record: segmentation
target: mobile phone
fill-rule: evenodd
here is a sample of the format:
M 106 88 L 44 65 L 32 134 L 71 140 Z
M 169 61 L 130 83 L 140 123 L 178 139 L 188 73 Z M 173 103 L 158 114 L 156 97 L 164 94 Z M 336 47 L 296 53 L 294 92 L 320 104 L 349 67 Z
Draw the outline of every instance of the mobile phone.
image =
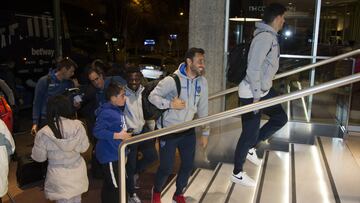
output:
M 82 103 L 82 97 L 80 95 L 76 95 L 74 98 L 74 102 L 80 103 L 81 101 Z
M 127 133 L 133 133 L 134 129 L 133 128 L 129 128 L 128 130 L 127 128 Z

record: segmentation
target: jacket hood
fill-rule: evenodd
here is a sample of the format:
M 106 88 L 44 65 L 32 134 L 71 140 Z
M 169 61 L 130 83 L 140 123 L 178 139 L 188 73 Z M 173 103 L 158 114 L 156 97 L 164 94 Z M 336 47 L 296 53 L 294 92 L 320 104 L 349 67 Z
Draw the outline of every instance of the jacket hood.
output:
M 186 66 L 185 62 L 184 62 L 180 64 L 178 68 L 174 73 L 175 74 L 176 74 L 181 77 L 185 79 L 193 80 L 197 80 L 203 76 L 197 76 L 196 78 L 192 79 L 191 78 L 187 76 L 186 71 Z
M 270 32 L 275 35 L 277 35 L 277 33 L 271 26 L 267 24 L 262 21 L 260 22 L 256 22 L 255 25 L 256 29 L 254 33 L 254 36 L 261 32 L 267 31 L 265 32 Z
M 40 132 L 39 130 L 39 136 L 46 136 L 56 145 L 63 151 L 73 151 L 77 146 L 81 144 L 81 138 L 83 137 L 78 134 L 82 132 L 80 128 L 82 124 L 80 121 L 63 118 L 61 117 L 62 126 L 66 126 L 66 128 L 61 128 L 61 131 L 63 138 L 61 139 L 56 138 L 49 126 L 45 126 Z M 81 125 L 78 124 L 80 123 Z

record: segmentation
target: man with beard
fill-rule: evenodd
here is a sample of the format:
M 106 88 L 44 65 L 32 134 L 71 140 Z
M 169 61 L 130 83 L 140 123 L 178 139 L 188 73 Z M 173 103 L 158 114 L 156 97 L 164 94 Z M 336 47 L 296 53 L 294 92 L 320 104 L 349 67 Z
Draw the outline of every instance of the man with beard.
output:
M 185 63 L 180 64 L 179 69 L 173 73 L 179 77 L 181 86 L 180 96 L 178 96 L 175 82 L 173 78 L 169 76 L 160 81 L 149 96 L 149 101 L 160 109 L 168 109 L 163 114 L 163 118 L 157 119 L 157 128 L 161 128 L 179 124 L 194 119 L 195 113 L 200 118 L 208 116 L 208 88 L 207 81 L 204 76 L 205 70 L 205 65 L 204 50 L 200 48 L 190 48 L 185 55 Z M 160 138 L 159 142 L 160 144 L 160 165 L 157 171 L 155 179 L 152 197 L 152 203 L 161 203 L 161 192 L 168 177 L 172 172 L 175 156 L 176 149 L 178 149 L 181 159 L 181 163 L 176 182 L 176 190 L 172 201 L 179 203 L 184 203 L 185 199 L 183 195 L 183 190 L 186 186 L 191 172 L 193 168 L 196 142 L 195 129 L 193 128 L 187 130 L 171 134 Z M 202 127 L 202 135 L 200 141 L 200 145 L 205 148 L 207 146 L 209 133 L 209 126 L 207 125 Z

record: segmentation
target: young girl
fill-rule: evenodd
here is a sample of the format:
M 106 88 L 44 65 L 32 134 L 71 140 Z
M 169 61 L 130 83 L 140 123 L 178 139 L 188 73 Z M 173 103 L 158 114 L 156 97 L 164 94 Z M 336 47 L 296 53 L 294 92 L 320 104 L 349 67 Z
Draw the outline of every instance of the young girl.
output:
M 44 192 L 46 197 L 51 200 L 56 200 L 57 203 L 81 203 L 81 194 L 88 190 L 88 181 L 86 164 L 83 158 L 80 154 L 86 151 L 89 147 L 89 143 L 86 131 L 81 121 L 73 119 L 74 118 L 74 114 L 71 103 L 68 98 L 62 95 L 49 98 L 47 105 L 47 125 L 40 130 L 36 135 L 31 157 L 36 161 L 41 162 L 48 160 L 48 166 L 46 175 Z
M 122 108 L 125 104 L 126 99 L 124 87 L 114 83 L 111 83 L 105 91 L 105 94 L 107 102 L 100 106 L 96 113 L 98 114 L 93 132 L 96 138 L 98 139 L 95 150 L 97 159 L 101 163 L 104 174 L 104 181 L 101 193 L 101 198 L 103 203 L 119 203 L 118 182 L 118 148 L 122 140 L 127 139 L 131 137 L 131 133 L 128 133 L 123 114 Z

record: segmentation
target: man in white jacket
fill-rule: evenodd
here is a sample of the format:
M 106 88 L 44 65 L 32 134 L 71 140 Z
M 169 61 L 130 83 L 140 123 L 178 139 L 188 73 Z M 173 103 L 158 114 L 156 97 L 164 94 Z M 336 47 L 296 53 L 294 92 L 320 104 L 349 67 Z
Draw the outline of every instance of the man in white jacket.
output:
M 127 98 L 124 112 L 125 116 L 126 124 L 129 129 L 133 129 L 133 136 L 144 133 L 148 132 L 149 128 L 146 123 L 147 123 L 144 118 L 142 104 L 142 93 L 144 88 L 141 83 L 143 76 L 139 68 L 133 66 L 128 68 L 127 75 L 127 85 L 125 88 Z M 127 178 L 127 191 L 129 195 L 128 203 L 140 203 L 141 201 L 135 192 L 135 186 L 136 182 L 134 177 L 144 170 L 150 164 L 157 160 L 157 152 L 155 148 L 155 139 L 136 144 L 130 145 L 130 152 L 128 156 L 126 168 Z M 138 149 L 142 154 L 142 159 L 138 161 Z
M 189 121 L 194 119 L 195 114 L 200 118 L 208 116 L 208 86 L 206 78 L 203 76 L 205 72 L 205 61 L 204 50 L 200 48 L 190 48 L 185 55 L 185 63 L 180 64 L 178 70 L 174 72 L 179 78 L 181 87 L 180 96 L 178 94 L 174 78 L 169 76 L 160 81 L 149 96 L 149 101 L 160 109 L 167 109 L 163 114 L 163 118 L 157 119 L 157 128 L 167 127 Z M 160 138 L 160 165 L 156 174 L 153 191 L 152 203 L 161 203 L 161 192 L 168 177 L 172 172 L 175 156 L 176 149 L 178 149 L 181 159 L 181 163 L 176 182 L 176 190 L 173 198 L 173 202 L 185 202 L 183 194 L 183 190 L 186 186 L 191 172 L 193 168 L 196 142 L 195 129 L 193 128 L 184 131 L 171 134 Z M 210 130 L 208 125 L 203 127 L 201 142 L 202 147 L 206 147 Z
M 8 187 L 8 181 L 9 161 L 9 156 L 14 153 L 15 149 L 15 143 L 9 130 L 4 122 L 0 119 L 0 203 L 2 202 L 2 198 L 6 193 L 7 195 Z

